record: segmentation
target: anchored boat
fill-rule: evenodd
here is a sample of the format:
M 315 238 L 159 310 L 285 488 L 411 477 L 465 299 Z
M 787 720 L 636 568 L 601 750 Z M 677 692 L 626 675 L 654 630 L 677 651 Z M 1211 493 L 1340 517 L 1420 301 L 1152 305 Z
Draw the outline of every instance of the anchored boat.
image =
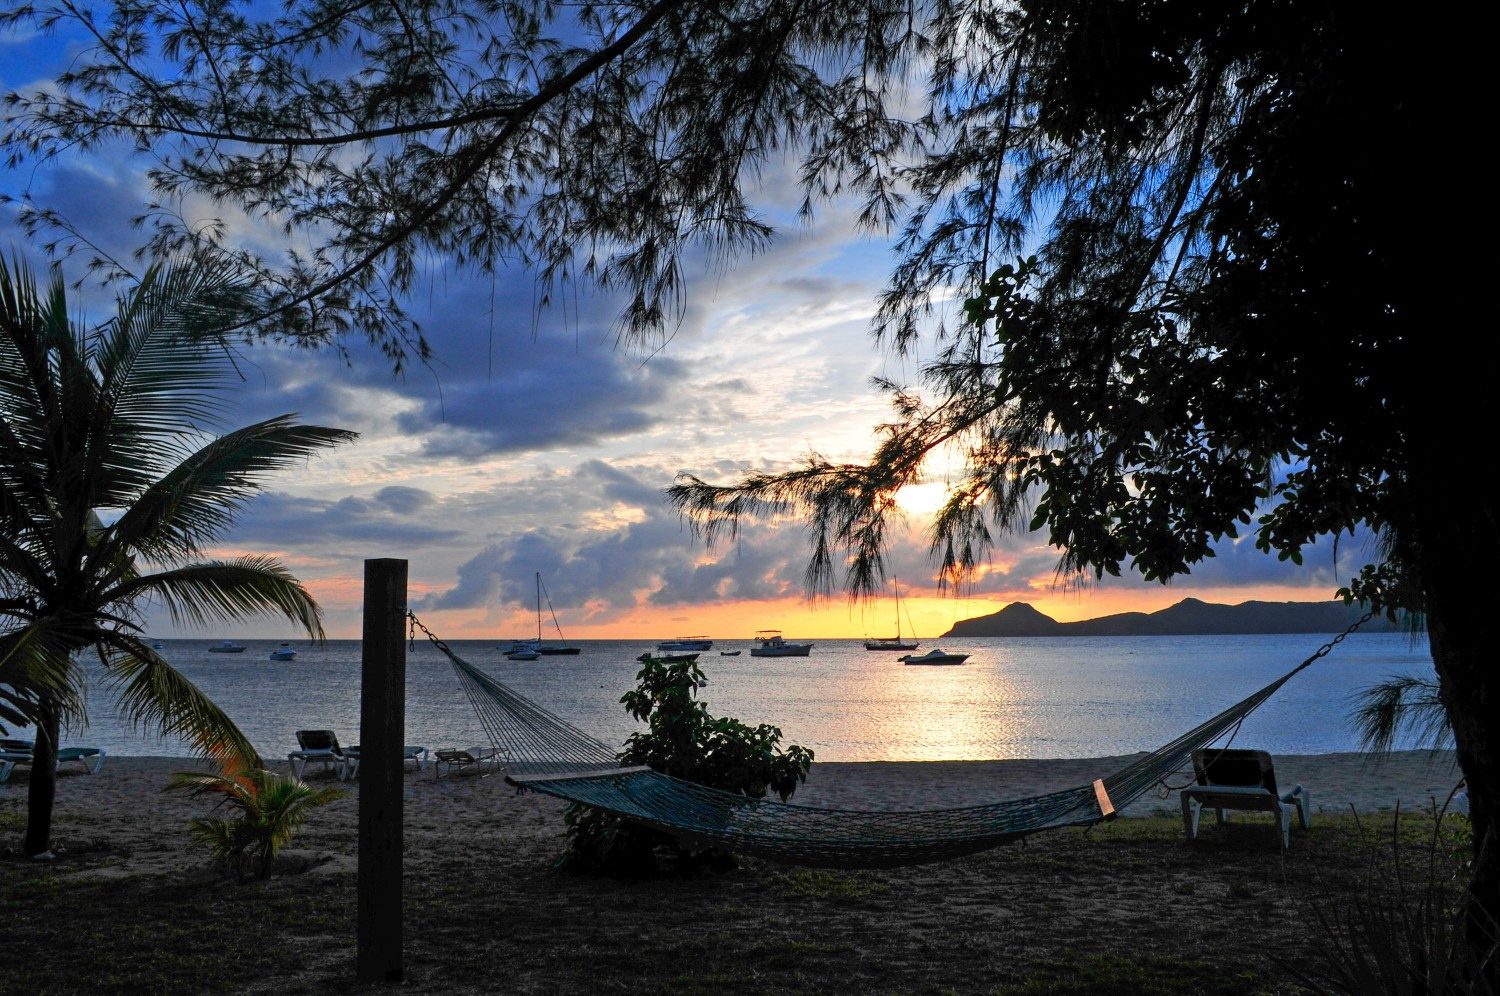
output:
M 961 665 L 969 658 L 970 654 L 947 653 L 939 648 L 935 648 L 922 655 L 907 655 L 897 659 L 908 665 Z
M 787 642 L 782 636 L 780 630 L 763 630 L 756 632 L 754 639 L 759 645 L 750 647 L 750 656 L 755 657 L 808 657 L 813 646 L 812 643 L 801 644 Z
M 903 641 L 901 637 L 899 585 L 893 577 L 893 584 L 895 588 L 896 622 L 896 636 L 888 638 L 880 638 L 864 641 L 864 648 L 868 651 L 906 651 L 915 650 L 918 645 L 918 641 Z

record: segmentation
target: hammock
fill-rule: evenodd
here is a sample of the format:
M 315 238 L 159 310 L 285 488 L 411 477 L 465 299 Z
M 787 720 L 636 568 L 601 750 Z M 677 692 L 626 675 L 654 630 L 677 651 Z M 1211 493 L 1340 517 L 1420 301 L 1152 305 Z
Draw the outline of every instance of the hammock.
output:
M 1208 746 L 1235 728 L 1284 684 L 1343 640 L 1359 622 L 1280 678 L 1156 750 L 1089 784 L 1043 795 L 957 808 L 902 811 L 874 811 L 810 807 L 747 797 L 689 782 L 643 767 L 622 767 L 614 750 L 459 657 L 412 616 L 412 620 L 449 659 L 486 732 L 504 760 L 511 784 L 574 802 L 590 805 L 668 832 L 687 844 L 717 847 L 788 864 L 836 868 L 872 868 L 914 865 L 974 854 L 1046 829 L 1095 825 L 1108 819 L 1186 764 L 1194 751 Z

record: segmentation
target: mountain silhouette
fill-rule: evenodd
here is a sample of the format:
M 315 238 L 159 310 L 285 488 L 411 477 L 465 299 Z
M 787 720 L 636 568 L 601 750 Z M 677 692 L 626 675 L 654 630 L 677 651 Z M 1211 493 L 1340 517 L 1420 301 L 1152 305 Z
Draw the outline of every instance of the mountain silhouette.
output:
M 1195 598 L 1187 598 L 1154 613 L 1129 612 L 1066 623 L 1051 618 L 1026 602 L 1014 602 L 995 613 L 959 621 L 943 636 L 960 637 L 1003 636 L 1137 636 L 1339 633 L 1364 613 L 1358 605 L 1347 606 L 1341 601 L 1317 602 L 1280 602 L 1248 601 L 1233 605 L 1206 602 Z M 1396 628 L 1388 621 L 1377 616 L 1362 627 L 1363 632 L 1387 632 Z

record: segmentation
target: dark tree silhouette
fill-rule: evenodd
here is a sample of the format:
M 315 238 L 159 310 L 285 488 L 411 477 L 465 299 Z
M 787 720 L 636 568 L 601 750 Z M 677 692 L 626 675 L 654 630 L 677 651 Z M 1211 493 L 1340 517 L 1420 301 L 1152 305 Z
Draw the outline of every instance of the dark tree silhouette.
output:
M 1486 647 L 1488 606 L 1472 567 L 1499 564 L 1494 492 L 1485 485 L 1468 431 L 1494 424 L 1492 348 L 1456 362 L 1440 335 L 1461 327 L 1478 265 L 1450 257 L 1454 293 L 1433 293 L 1424 264 L 1436 230 L 1428 201 L 1450 181 L 1444 115 L 1420 81 L 1438 47 L 1459 62 L 1470 49 L 1435 19 L 1387 17 L 1345 2 L 1126 0 L 993 5 L 985 0 L 682 0 L 554 5 L 531 0 L 308 0 L 264 21 L 236 3 L 115 0 L 99 19 L 70 0 L 47 0 L 6 20 L 89 32 L 95 40 L 51 90 L 12 97 L 3 139 L 13 162 L 126 139 L 151 152 L 158 203 L 144 213 L 151 248 L 226 257 L 271 287 L 280 326 L 314 340 L 358 329 L 401 357 L 410 344 L 399 305 L 424 253 L 483 269 L 513 258 L 535 267 L 545 290 L 576 276 L 623 291 L 627 335 L 663 330 L 681 305 L 684 254 L 752 252 L 772 236 L 743 191 L 771 157 L 796 158 L 810 208 L 831 195 L 861 198 L 867 226 L 897 228 L 897 261 L 875 330 L 899 351 L 935 324 L 943 347 L 926 373 L 928 400 L 893 386 L 897 415 L 869 466 L 834 466 L 815 457 L 798 471 L 721 488 L 686 480 L 672 495 L 711 532 L 768 506 L 809 511 L 816 539 L 811 578 L 823 584 L 842 553 L 855 589 L 877 580 L 891 496 L 938 446 L 958 446 L 969 469 L 936 526 L 935 549 L 951 572 L 977 561 L 995 529 L 1025 512 L 1063 548 L 1065 567 L 1170 579 L 1212 553 L 1212 542 L 1251 526 L 1262 549 L 1294 561 L 1312 539 L 1365 526 L 1382 534 L 1393 557 L 1357 580 L 1356 594 L 1388 604 L 1390 571 L 1402 578 L 1400 603 L 1422 609 L 1475 816 L 1475 896 L 1495 912 L 1500 852 L 1493 844 L 1500 766 L 1492 720 L 1500 688 Z M 205 196 L 312 237 L 314 251 L 272 259 L 233 239 L 237 227 L 184 225 L 177 198 Z M 25 204 L 24 220 L 75 248 L 85 233 L 41 204 Z M 996 270 L 1026 246 L 1037 246 L 1038 264 Z M 943 311 L 955 287 L 967 313 Z

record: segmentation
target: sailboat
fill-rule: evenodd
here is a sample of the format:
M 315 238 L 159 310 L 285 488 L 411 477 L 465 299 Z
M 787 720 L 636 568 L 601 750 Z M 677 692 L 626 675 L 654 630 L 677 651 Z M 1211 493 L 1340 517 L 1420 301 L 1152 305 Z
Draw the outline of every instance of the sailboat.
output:
M 540 572 L 535 573 L 536 586 L 537 639 L 532 649 L 541 656 L 571 656 L 580 654 L 581 648 L 571 646 L 542 644 L 541 604 L 545 594 L 548 609 L 560 639 L 564 639 L 559 623 L 550 602 L 550 596 L 546 595 Z
M 896 622 L 896 633 L 895 637 L 873 639 L 864 641 L 864 648 L 868 651 L 910 651 L 916 649 L 918 645 L 917 641 L 903 641 L 900 632 L 900 609 L 899 582 L 893 577 L 893 584 L 895 588 Z

